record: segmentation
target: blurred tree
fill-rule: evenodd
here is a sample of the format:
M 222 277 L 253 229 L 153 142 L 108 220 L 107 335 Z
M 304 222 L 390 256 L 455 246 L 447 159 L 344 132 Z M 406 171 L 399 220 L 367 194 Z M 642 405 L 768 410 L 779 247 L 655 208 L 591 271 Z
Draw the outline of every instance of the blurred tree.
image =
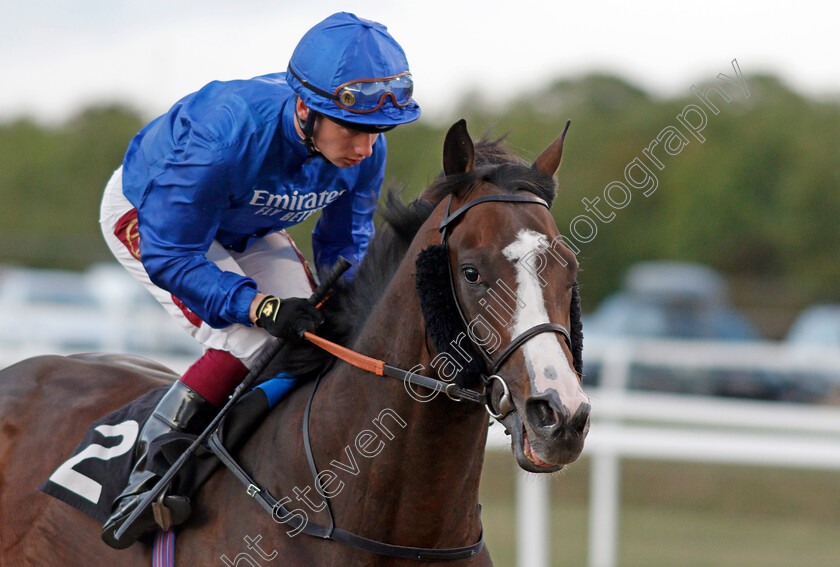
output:
M 720 114 L 709 114 L 703 144 L 693 138 L 676 157 L 662 154 L 663 170 L 653 169 L 660 186 L 648 197 L 633 189 L 631 202 L 609 222 L 597 222 L 598 236 L 581 247 L 581 284 L 587 309 L 617 287 L 626 268 L 635 261 L 658 258 L 704 262 L 725 273 L 735 284 L 736 301 L 751 310 L 782 308 L 791 314 L 810 301 L 840 301 L 840 190 L 840 99 L 817 100 L 799 95 L 773 76 L 747 76 L 750 98 L 731 88 L 732 102 L 719 102 Z M 678 125 L 676 117 L 687 104 L 702 104 L 687 88 L 681 97 L 661 99 L 618 77 L 593 74 L 559 81 L 503 104 L 492 100 L 491 93 L 475 92 L 464 97 L 452 116 L 406 125 L 389 133 L 388 183 L 401 187 L 405 200 L 415 197 L 440 172 L 443 137 L 450 123 L 464 116 L 474 137 L 507 135 L 507 142 L 518 153 L 532 160 L 572 120 L 559 177 L 559 194 L 553 212 L 562 233 L 569 235 L 569 221 L 586 211 L 581 199 L 600 197 L 609 182 L 623 179 L 625 167 L 642 153 L 664 127 Z M 98 204 L 107 179 L 120 162 L 129 141 L 144 123 L 134 111 L 121 106 L 91 107 L 59 127 L 42 126 L 26 118 L 0 126 L 0 261 L 41 266 L 80 268 L 93 261 L 110 258 L 98 230 Z M 312 220 L 291 230 L 304 252 L 309 254 Z
M 111 256 L 101 236 L 98 223 L 98 209 L 104 187 L 111 173 L 119 166 L 130 139 L 143 125 L 140 116 L 123 106 L 108 106 L 88 109 L 59 127 L 40 126 L 30 120 L 23 119 L 0 127 L 0 192 L 4 206 L 0 208 L 0 261 L 33 266 L 80 269 L 94 261 L 107 259 Z

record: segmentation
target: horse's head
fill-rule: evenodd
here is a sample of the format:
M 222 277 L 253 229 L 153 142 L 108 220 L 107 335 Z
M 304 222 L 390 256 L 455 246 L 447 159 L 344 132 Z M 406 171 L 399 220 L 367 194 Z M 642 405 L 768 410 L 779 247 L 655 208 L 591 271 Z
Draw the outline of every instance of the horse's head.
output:
M 449 369 L 457 368 L 454 379 L 460 386 L 480 387 L 482 380 L 491 397 L 488 409 L 503 423 L 512 436 L 512 449 L 521 468 L 534 472 L 554 472 L 579 457 L 589 428 L 590 403 L 579 383 L 581 339 L 576 282 L 578 266 L 574 253 L 565 246 L 548 208 L 555 193 L 554 176 L 560 164 L 564 133 L 531 165 L 498 156 L 477 155 L 463 119 L 450 129 L 444 145 L 444 179 L 450 197 L 439 206 L 446 208 L 441 225 L 442 244 L 429 247 L 417 258 L 417 280 L 428 331 L 439 353 L 449 356 Z

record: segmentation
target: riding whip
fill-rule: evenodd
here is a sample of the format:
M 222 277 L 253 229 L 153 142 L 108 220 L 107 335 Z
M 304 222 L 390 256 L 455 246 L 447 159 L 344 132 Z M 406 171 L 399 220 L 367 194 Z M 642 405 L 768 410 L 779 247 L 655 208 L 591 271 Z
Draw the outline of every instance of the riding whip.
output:
M 114 537 L 118 540 L 127 530 L 163 492 L 178 472 L 198 448 L 215 429 L 228 412 L 244 393 L 250 390 L 253 384 L 286 342 L 278 338 L 258 359 L 253 368 L 232 394 L 225 405 L 211 422 L 145 496 L 116 532 Z M 351 267 L 351 263 L 344 257 L 340 257 L 330 271 L 308 299 L 311 304 L 317 307 L 324 301 L 340 277 Z

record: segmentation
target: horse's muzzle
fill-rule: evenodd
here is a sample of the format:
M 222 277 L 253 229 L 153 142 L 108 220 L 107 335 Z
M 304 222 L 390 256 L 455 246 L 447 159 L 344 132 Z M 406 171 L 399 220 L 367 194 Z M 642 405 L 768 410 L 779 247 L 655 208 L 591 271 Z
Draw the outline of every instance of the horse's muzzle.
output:
M 513 437 L 513 449 L 519 465 L 524 469 L 533 472 L 553 472 L 574 461 L 580 456 L 590 425 L 590 415 L 591 407 L 589 403 L 581 403 L 572 414 L 567 406 L 562 403 L 556 392 L 550 391 L 545 393 L 528 398 L 524 405 L 524 410 L 513 415 L 505 423 Z

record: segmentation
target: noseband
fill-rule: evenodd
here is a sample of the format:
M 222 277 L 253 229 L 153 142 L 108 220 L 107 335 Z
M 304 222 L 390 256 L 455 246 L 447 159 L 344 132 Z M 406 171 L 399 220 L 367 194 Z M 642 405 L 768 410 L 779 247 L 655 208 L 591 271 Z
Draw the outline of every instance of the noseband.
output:
M 484 361 L 485 371 L 480 375 L 486 391 L 485 408 L 493 418 L 500 420 L 515 410 L 508 385 L 498 372 L 510 356 L 523 344 L 537 335 L 548 332 L 559 333 L 564 339 L 571 352 L 572 348 L 571 336 L 568 330 L 560 324 L 548 322 L 533 326 L 512 339 L 493 360 L 483 346 L 474 339 L 469 332 L 466 334 L 472 344 L 481 355 Z M 448 200 L 443 221 L 438 225 L 441 236 L 441 244 L 446 250 L 447 268 L 452 299 L 464 329 L 470 329 L 465 314 L 458 300 L 450 257 L 448 239 L 456 221 L 460 219 L 468 210 L 477 205 L 488 202 L 535 203 L 550 209 L 546 201 L 534 195 L 526 194 L 507 194 L 503 195 L 486 195 L 467 202 L 454 212 L 450 213 L 452 197 Z M 491 392 L 494 380 L 499 382 L 503 390 L 497 409 L 493 407 L 493 399 Z M 461 401 L 460 397 L 453 396 L 448 388 L 444 391 L 452 400 Z

